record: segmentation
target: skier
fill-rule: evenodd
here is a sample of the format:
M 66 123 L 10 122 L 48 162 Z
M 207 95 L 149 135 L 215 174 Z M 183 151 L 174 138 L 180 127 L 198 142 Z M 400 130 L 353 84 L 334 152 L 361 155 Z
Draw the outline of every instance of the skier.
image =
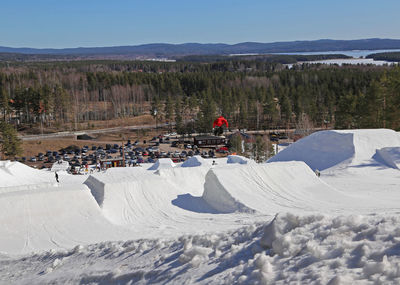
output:
M 319 177 L 320 177 L 320 172 L 317 168 L 315 171 L 316 176 Z
M 58 184 L 59 182 L 58 175 L 56 171 L 55 174 L 55 178 L 57 182 Z

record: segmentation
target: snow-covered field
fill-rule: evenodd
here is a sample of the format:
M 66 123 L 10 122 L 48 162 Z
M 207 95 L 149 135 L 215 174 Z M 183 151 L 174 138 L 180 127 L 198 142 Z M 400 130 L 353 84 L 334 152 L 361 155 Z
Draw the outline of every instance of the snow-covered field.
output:
M 0 284 L 194 284 L 362 284 L 400 284 L 400 134 L 390 130 L 379 130 L 321 131 L 300 140 L 281 151 L 266 163 L 262 164 L 237 156 L 216 160 L 216 165 L 200 157 L 194 157 L 180 165 L 166 159 L 145 167 L 116 168 L 86 176 L 73 176 L 59 172 L 60 184 L 55 183 L 54 172 L 36 170 L 15 162 L 0 162 Z M 313 172 L 317 169 L 322 173 L 319 178 Z

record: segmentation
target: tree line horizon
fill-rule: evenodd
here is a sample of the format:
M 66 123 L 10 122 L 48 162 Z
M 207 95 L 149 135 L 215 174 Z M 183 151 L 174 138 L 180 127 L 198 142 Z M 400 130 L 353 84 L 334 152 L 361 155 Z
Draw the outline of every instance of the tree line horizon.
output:
M 0 112 L 2 123 L 12 123 L 19 129 L 40 125 L 60 131 L 67 126 L 71 129 L 93 121 L 132 117 L 150 113 L 157 108 L 157 120 L 175 123 L 178 133 L 210 132 L 213 120 L 220 115 L 228 119 L 232 128 L 261 129 L 294 128 L 305 120 L 316 127 L 328 126 L 340 129 L 363 128 L 383 128 L 400 129 L 400 82 L 400 68 L 396 66 L 329 66 L 318 64 L 293 65 L 292 69 L 281 63 L 255 59 L 248 60 L 236 58 L 228 61 L 203 62 L 100 61 L 46 62 L 14 62 L 0 63 Z

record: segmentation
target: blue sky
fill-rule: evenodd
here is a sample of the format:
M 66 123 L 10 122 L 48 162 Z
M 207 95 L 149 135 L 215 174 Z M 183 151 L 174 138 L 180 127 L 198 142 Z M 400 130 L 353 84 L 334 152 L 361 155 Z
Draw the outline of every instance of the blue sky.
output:
M 400 0 L 329 0 L 212 0 L 140 0 L 1 0 L 0 5 L 0 46 L 41 48 L 48 47 L 60 48 L 64 47 L 133 45 L 149 43 L 184 43 L 188 42 L 211 43 L 235 43 L 248 41 L 261 42 L 325 39 L 356 39 L 377 37 L 382 38 L 400 38 Z

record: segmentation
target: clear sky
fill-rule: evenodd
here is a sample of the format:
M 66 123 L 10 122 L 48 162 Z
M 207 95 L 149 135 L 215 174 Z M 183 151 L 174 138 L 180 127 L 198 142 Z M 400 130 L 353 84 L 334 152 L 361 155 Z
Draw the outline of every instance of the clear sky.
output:
M 188 42 L 209 43 L 236 43 L 248 41 L 263 42 L 326 39 L 358 39 L 375 37 L 400 39 L 400 0 L 243 0 L 90 0 L 0 0 L 0 45 L 14 47 L 34 47 L 38 48 L 51 47 L 55 48 L 72 47 L 131 45 L 150 43 L 184 43 Z

